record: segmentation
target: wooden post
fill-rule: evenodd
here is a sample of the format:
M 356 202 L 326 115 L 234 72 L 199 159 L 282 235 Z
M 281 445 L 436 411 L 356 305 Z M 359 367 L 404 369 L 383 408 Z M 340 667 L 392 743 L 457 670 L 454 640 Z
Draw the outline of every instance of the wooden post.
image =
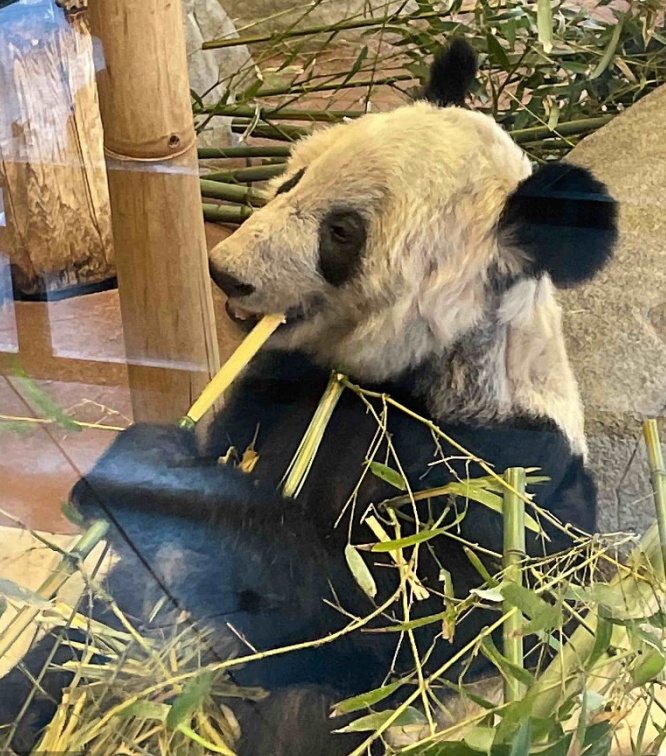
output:
M 95 284 L 114 275 L 108 191 L 102 149 L 102 130 L 98 107 L 92 41 L 86 19 L 82 14 L 67 20 L 61 11 L 46 3 L 0 7 L 0 91 L 3 97 L 0 112 L 0 188 L 8 225 L 0 224 L 0 249 L 10 256 L 15 288 L 22 294 L 49 294 L 83 284 Z
M 89 0 L 91 28 L 100 41 L 103 55 L 98 81 L 112 212 L 112 223 L 120 299 L 135 420 L 174 420 L 181 417 L 219 367 L 219 362 L 198 177 L 195 135 L 191 107 L 181 0 Z

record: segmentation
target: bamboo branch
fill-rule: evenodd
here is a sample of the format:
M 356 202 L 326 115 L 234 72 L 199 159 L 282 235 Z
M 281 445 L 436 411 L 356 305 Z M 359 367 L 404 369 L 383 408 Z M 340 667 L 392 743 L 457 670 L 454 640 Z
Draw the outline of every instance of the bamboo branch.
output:
M 546 126 L 533 127 L 508 131 L 511 138 L 519 144 L 535 140 L 545 139 L 549 137 L 568 136 L 579 134 L 599 129 L 613 119 L 615 115 L 606 115 L 594 118 L 584 119 L 560 123 L 552 129 Z
M 522 585 L 522 562 L 525 557 L 525 507 L 523 499 L 526 485 L 526 477 L 524 468 L 508 468 L 503 476 L 508 485 L 503 494 L 503 528 L 504 536 L 503 557 L 504 579 Z M 505 600 L 503 610 L 507 618 L 503 626 L 504 654 L 513 665 L 523 668 L 524 663 L 523 638 L 521 634 L 523 619 L 520 611 L 511 612 L 513 605 Z M 509 702 L 519 700 L 525 696 L 526 685 L 514 677 L 506 676 L 504 683 L 504 701 Z
M 346 118 L 354 119 L 364 115 L 364 111 L 338 110 L 324 110 L 274 107 L 276 108 L 259 108 L 259 115 L 262 120 L 280 119 L 289 120 L 337 123 Z M 195 109 L 195 115 L 207 114 L 217 116 L 248 118 L 248 120 L 257 116 L 257 108 L 247 105 L 220 105 L 214 104 Z
M 405 14 L 394 14 L 381 17 L 344 21 L 335 24 L 314 26 L 271 33 L 249 35 L 242 37 L 214 39 L 204 42 L 202 46 L 203 50 L 226 48 L 243 45 L 250 45 L 262 42 L 275 42 L 286 39 L 325 33 L 333 33 L 338 31 L 360 29 L 375 26 L 384 26 L 389 23 L 402 22 L 420 19 L 441 18 L 443 13 L 439 11 L 432 12 Z
M 252 125 L 250 119 L 233 119 L 231 126 L 232 132 L 243 134 L 249 129 L 249 134 L 255 137 L 270 139 L 280 141 L 293 142 L 312 133 L 309 128 L 292 125 L 269 123 L 260 123 Z
M 646 445 L 651 477 L 659 536 L 664 564 L 666 564 L 666 473 L 660 440 L 657 419 L 647 419 L 643 425 L 643 432 Z
M 331 90 L 355 88 L 364 88 L 384 85 L 389 86 L 398 81 L 410 81 L 415 79 L 415 76 L 409 73 L 401 74 L 399 73 L 382 78 L 374 79 L 367 79 L 338 82 L 315 84 L 308 86 L 307 83 L 269 89 L 259 90 L 254 97 L 260 98 L 295 95 L 306 95 Z

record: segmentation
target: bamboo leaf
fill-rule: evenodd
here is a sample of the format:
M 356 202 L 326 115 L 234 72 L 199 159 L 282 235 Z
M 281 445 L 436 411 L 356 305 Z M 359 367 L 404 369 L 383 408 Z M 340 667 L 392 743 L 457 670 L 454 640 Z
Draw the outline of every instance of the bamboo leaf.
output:
M 396 682 L 346 699 L 335 704 L 332 709 L 331 716 L 338 716 L 370 707 L 378 703 L 394 693 L 402 684 L 401 682 Z
M 401 491 L 405 491 L 406 489 L 405 481 L 400 473 L 392 468 L 384 464 L 374 461 L 370 461 L 369 467 L 373 474 Z
M 511 677 L 528 686 L 534 682 L 534 677 L 529 671 L 514 664 L 501 654 L 489 636 L 482 640 L 481 645 L 482 651 L 493 664 L 497 667 L 499 671 Z
M 145 700 L 138 700 L 116 712 L 115 716 L 121 718 L 137 717 L 143 719 L 165 721 L 171 708 L 168 704 Z
M 191 717 L 193 713 L 201 704 L 205 697 L 209 695 L 213 682 L 213 673 L 207 670 L 203 670 L 187 682 L 181 694 L 172 703 L 166 718 L 166 724 L 169 729 L 176 729 L 187 722 Z
M 345 548 L 345 558 L 355 580 L 362 589 L 370 598 L 375 598 L 377 591 L 376 585 L 372 575 L 362 556 L 353 545 L 349 544 Z
M 392 710 L 388 710 L 367 715 L 352 722 L 348 725 L 335 731 L 339 733 L 355 732 L 374 731 L 383 725 L 393 714 Z M 412 706 L 408 707 L 393 721 L 392 726 L 401 727 L 416 724 L 424 724 L 426 720 L 423 714 Z
M 615 26 L 608 45 L 601 59 L 596 67 L 589 76 L 590 80 L 593 80 L 599 77 L 607 68 L 610 64 L 615 54 L 622 32 L 624 23 L 624 19 L 620 19 Z
M 631 670 L 632 681 L 635 687 L 640 687 L 655 679 L 661 672 L 666 664 L 666 660 L 663 654 L 655 648 L 650 648 L 645 653 L 641 654 Z
M 526 719 L 520 726 L 513 739 L 509 756 L 529 756 L 531 743 L 531 723 L 529 719 Z
M 538 0 L 537 5 L 537 19 L 538 39 L 546 54 L 550 53 L 553 47 L 553 18 L 551 4 L 550 0 Z
M 371 550 L 374 552 L 388 552 L 415 545 L 432 539 L 447 532 L 446 529 L 424 529 L 412 535 L 398 539 L 379 542 L 373 545 Z
M 532 633 L 551 630 L 562 625 L 563 619 L 559 607 L 550 605 L 534 592 L 514 582 L 505 582 L 500 586 L 501 593 L 509 604 L 519 609 L 522 614 L 531 619 L 523 628 L 523 633 Z

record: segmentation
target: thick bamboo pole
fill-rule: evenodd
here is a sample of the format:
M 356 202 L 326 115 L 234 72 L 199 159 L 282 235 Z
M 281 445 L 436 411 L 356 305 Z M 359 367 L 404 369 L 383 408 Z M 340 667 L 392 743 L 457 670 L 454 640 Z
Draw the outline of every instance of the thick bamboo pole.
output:
M 220 366 L 203 225 L 194 127 L 191 108 L 181 0 L 89 0 L 91 27 L 101 42 L 104 58 L 98 79 L 112 211 L 112 219 L 120 298 L 135 420 L 174 420 L 183 415 Z

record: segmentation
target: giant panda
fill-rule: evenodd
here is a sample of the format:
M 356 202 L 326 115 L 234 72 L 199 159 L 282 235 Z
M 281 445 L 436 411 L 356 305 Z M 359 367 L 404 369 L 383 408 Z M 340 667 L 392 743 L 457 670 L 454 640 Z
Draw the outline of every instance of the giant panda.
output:
M 378 590 L 373 601 L 357 583 L 345 559 L 345 546 L 377 540 L 361 519 L 368 508 L 396 495 L 394 487 L 366 465 L 381 419 L 387 430 L 373 457 L 395 468 L 397 458 L 412 491 L 484 474 L 479 458 L 500 473 L 511 466 L 538 467 L 550 478 L 535 491 L 539 505 L 569 528 L 542 521 L 545 536 L 527 535 L 527 550 L 532 555 L 569 549 L 574 530 L 595 531 L 596 489 L 587 466 L 581 400 L 565 349 L 556 289 L 590 279 L 610 257 L 616 234 L 616 206 L 605 187 L 586 170 L 564 162 L 532 168 L 528 157 L 492 119 L 464 107 L 463 99 L 476 71 L 476 56 L 464 40 L 455 40 L 437 55 L 421 100 L 387 113 L 370 114 L 312 135 L 295 145 L 284 175 L 272 182 L 270 201 L 210 253 L 211 280 L 226 294 L 228 314 L 245 328 L 265 313 L 284 312 L 287 319 L 232 389 L 204 439 L 174 425 L 136 424 L 120 435 L 72 493 L 72 500 L 86 517 L 106 516 L 113 525 L 111 540 L 121 559 L 108 578 L 108 589 L 124 610 L 146 624 L 158 596 L 166 594 L 174 611 L 185 610 L 208 634 L 213 659 L 322 639 L 330 642 L 275 656 L 231 670 L 238 685 L 263 687 L 267 698 L 233 703 L 241 726 L 239 756 L 338 756 L 357 748 L 362 735 L 334 733 L 341 720 L 328 718 L 331 704 L 397 679 L 405 681 L 398 698 L 413 680 L 414 659 L 395 633 L 375 632 L 400 620 L 400 607 L 392 604 L 366 627 L 330 641 L 331 634 L 380 605 L 396 588 L 399 573 L 388 557 L 367 556 Z M 414 617 L 436 615 L 443 606 L 442 569 L 448 571 L 456 596 L 463 597 L 483 581 L 463 550 L 462 541 L 478 544 L 485 554 L 502 550 L 502 519 L 481 505 L 467 500 L 454 528 L 419 548 L 418 575 L 428 597 L 414 603 Z M 302 491 L 292 500 L 281 496 L 281 482 L 333 370 L 375 394 L 368 401 L 346 388 L 334 412 Z M 431 672 L 470 642 L 495 615 L 477 609 L 459 623 L 453 638 L 443 639 L 441 622 L 418 627 L 414 639 Z M 60 670 L 45 676 L 31 714 L 13 737 L 16 752 L 28 753 L 71 673 Z M 2 721 L 13 722 L 30 684 L 19 667 L 0 683 Z M 260 455 L 252 472 L 244 472 L 229 459 L 249 447 Z M 48 637 L 24 662 L 34 675 L 51 647 Z M 435 498 L 417 505 L 424 520 L 445 509 L 445 501 Z M 414 416 L 424 416 L 472 454 L 470 458 Z M 412 412 L 382 412 L 387 394 Z M 464 672 L 470 677 L 487 672 L 480 654 Z M 76 652 L 60 645 L 56 662 Z M 453 680 L 463 672 L 460 663 L 446 673 Z M 408 509 L 401 533 L 411 533 Z

